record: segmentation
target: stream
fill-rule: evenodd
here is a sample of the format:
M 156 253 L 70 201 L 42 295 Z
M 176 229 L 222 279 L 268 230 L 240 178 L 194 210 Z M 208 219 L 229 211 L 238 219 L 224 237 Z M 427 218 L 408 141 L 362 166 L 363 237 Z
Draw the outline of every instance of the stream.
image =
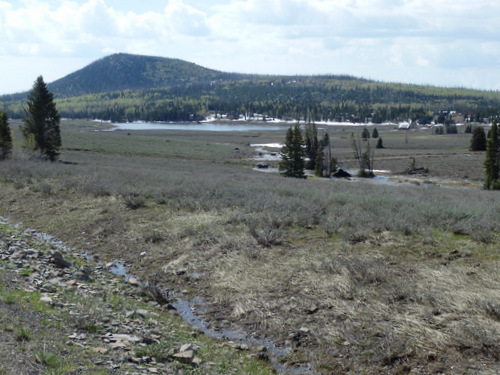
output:
M 314 373 L 309 365 L 303 366 L 290 366 L 279 359 L 287 354 L 292 350 L 289 348 L 278 348 L 270 339 L 264 338 L 257 338 L 250 335 L 239 327 L 224 328 L 220 330 L 210 328 L 202 318 L 196 314 L 196 310 L 200 310 L 209 305 L 200 297 L 193 297 L 190 302 L 175 295 L 175 300 L 171 303 L 183 320 L 204 334 L 217 339 L 225 340 L 229 340 L 239 345 L 253 346 L 265 348 L 264 352 L 268 355 L 269 360 L 277 372 L 295 375 L 308 374 Z M 97 258 L 99 257 L 84 251 L 75 255 L 85 258 L 88 261 L 94 261 L 97 265 L 105 268 L 114 275 L 121 276 L 126 283 L 130 278 L 138 278 L 128 273 L 126 264 L 118 260 L 105 264 Z M 73 250 L 67 247 L 63 242 L 48 234 L 32 230 L 28 228 L 23 232 L 33 235 L 41 241 L 48 243 L 62 252 L 67 253 L 73 252 Z M 11 223 L 9 219 L 4 217 L 0 217 L 0 224 L 6 224 Z M 22 226 L 21 222 L 13 225 L 18 228 Z
M 300 366 L 288 367 L 286 363 L 281 363 L 280 358 L 288 354 L 291 349 L 283 349 L 276 346 L 271 340 L 264 338 L 256 338 L 249 335 L 240 327 L 225 328 L 218 330 L 209 327 L 205 321 L 196 314 L 196 310 L 201 310 L 208 304 L 200 297 L 194 297 L 189 301 L 176 296 L 176 298 L 171 304 L 185 321 L 204 334 L 217 339 L 228 340 L 240 345 L 263 347 L 268 355 L 270 361 L 275 369 L 280 372 L 295 375 L 308 374 L 312 374 L 312 369 L 308 366 Z M 108 269 L 111 273 L 123 277 L 125 281 L 135 276 L 129 275 L 125 264 L 119 261 L 115 261 Z M 86 254 L 87 259 L 92 256 Z

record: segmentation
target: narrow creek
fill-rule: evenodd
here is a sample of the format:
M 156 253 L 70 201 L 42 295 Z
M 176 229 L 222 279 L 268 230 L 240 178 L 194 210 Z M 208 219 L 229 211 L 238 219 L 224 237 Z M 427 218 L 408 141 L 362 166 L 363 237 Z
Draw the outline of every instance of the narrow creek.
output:
M 208 304 L 200 297 L 194 297 L 189 301 L 174 295 L 174 299 L 171 303 L 183 320 L 204 334 L 211 337 L 218 339 L 231 341 L 241 346 L 242 345 L 258 347 L 263 347 L 273 366 L 279 372 L 293 375 L 312 374 L 313 372 L 310 366 L 288 366 L 287 363 L 283 363 L 280 359 L 289 353 L 291 349 L 285 349 L 277 347 L 271 340 L 264 338 L 255 338 L 248 334 L 242 329 L 238 327 L 226 328 L 218 330 L 209 327 L 205 321 L 201 317 L 196 314 L 196 311 L 201 309 Z M 122 262 L 118 261 L 114 261 L 112 265 L 108 267 L 108 271 L 118 276 L 122 276 L 126 282 L 134 276 L 128 274 L 126 265 Z M 93 256 L 86 254 L 87 260 Z
M 194 297 L 189 301 L 174 295 L 175 299 L 171 303 L 183 320 L 204 334 L 217 339 L 231 341 L 241 346 L 242 345 L 265 348 L 264 352 L 268 355 L 269 359 L 275 370 L 281 373 L 296 375 L 311 374 L 314 372 L 309 365 L 303 366 L 290 366 L 285 362 L 281 358 L 289 353 L 291 349 L 277 347 L 270 339 L 264 338 L 256 338 L 246 333 L 243 329 L 238 327 L 226 328 L 219 330 L 211 328 L 208 325 L 195 311 L 199 311 L 208 304 L 200 297 Z M 77 256 L 85 258 L 88 261 L 93 261 L 97 265 L 106 269 L 113 274 L 122 277 L 124 282 L 128 282 L 131 278 L 137 279 L 137 277 L 128 273 L 126 264 L 118 260 L 105 264 L 97 256 L 84 251 L 79 253 L 67 247 L 63 242 L 48 234 L 32 230 L 28 228 L 24 230 L 25 234 L 29 234 L 50 245 L 64 253 L 72 253 Z M 4 217 L 0 217 L 0 224 L 6 224 L 11 223 L 9 219 Z M 21 222 L 13 225 L 18 228 L 22 227 Z

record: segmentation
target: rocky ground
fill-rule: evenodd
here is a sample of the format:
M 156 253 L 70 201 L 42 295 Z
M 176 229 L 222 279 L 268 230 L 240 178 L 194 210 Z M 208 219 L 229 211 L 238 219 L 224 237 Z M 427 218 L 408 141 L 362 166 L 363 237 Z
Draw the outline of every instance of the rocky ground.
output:
M 245 373 L 271 373 L 269 369 L 255 357 L 263 353 L 253 355 L 245 348 L 221 342 L 212 341 L 182 322 L 176 310 L 168 302 L 168 293 L 160 290 L 151 283 L 145 285 L 132 277 L 125 282 L 123 276 L 117 276 L 108 271 L 114 264 L 103 264 L 82 254 L 76 254 L 57 247 L 38 233 L 31 231 L 19 233 L 3 225 L 0 236 L 0 358 L 9 359 L 0 361 L 0 374 L 36 374 L 41 373 L 84 374 L 97 374 L 118 373 L 122 374 Z

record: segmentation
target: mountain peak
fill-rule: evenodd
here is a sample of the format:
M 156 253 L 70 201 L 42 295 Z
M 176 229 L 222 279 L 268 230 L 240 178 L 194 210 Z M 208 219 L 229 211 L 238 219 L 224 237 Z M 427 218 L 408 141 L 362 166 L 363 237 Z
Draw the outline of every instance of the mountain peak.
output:
M 198 65 L 178 59 L 138 55 L 123 53 L 117 53 L 102 58 L 77 71 L 49 84 L 50 89 L 56 97 L 70 97 L 110 91 L 148 89 L 179 85 L 188 82 L 204 82 L 219 78 L 222 73 L 202 67 Z

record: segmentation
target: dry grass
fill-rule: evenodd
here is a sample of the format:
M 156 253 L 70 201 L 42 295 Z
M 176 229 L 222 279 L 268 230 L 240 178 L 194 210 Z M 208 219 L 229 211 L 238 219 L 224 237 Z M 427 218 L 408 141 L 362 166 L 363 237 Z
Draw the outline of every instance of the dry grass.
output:
M 172 290 L 192 296 L 203 296 L 211 307 L 207 320 L 236 322 L 249 333 L 271 338 L 280 345 L 291 349 L 286 359 L 291 363 L 310 362 L 317 373 L 465 373 L 482 373 L 471 368 L 470 363 L 477 363 L 481 369 L 499 370 L 500 347 L 495 339 L 500 328 L 498 237 L 500 218 L 496 193 L 469 188 L 462 189 L 434 186 L 386 185 L 363 181 L 358 182 L 286 179 L 275 175 L 257 173 L 248 168 L 249 161 L 224 157 L 220 159 L 210 156 L 193 160 L 147 153 L 147 145 L 135 144 L 133 150 L 143 150 L 138 154 L 64 151 L 62 159 L 77 164 L 41 163 L 20 157 L 0 165 L 3 193 L 0 197 L 0 212 L 58 236 L 74 247 L 98 253 L 106 259 L 122 259 L 131 265 L 134 272 L 147 278 L 153 272 Z M 408 159 L 408 154 L 439 154 L 453 161 L 433 173 L 452 178 L 456 166 L 466 159 L 466 135 L 411 137 L 407 149 L 396 150 L 396 145 L 405 143 L 401 133 L 378 129 L 388 150 L 386 163 Z M 208 151 L 212 142 L 226 141 L 231 149 L 245 141 L 243 135 L 218 135 L 205 142 Z M 334 139 L 338 154 L 349 155 L 342 145 L 344 133 L 339 132 Z M 97 149 L 114 138 L 93 133 Z M 266 135 L 261 134 L 258 141 L 264 143 Z M 478 172 L 465 170 L 470 176 Z

